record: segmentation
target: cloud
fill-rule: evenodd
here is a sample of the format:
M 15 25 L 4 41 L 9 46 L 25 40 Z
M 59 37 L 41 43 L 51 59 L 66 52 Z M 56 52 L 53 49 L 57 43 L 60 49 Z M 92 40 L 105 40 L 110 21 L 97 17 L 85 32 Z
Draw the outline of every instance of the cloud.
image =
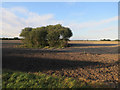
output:
M 72 27 L 76 27 L 76 30 L 78 30 L 86 28 L 90 28 L 99 26 L 113 22 L 113 21 L 117 21 L 118 19 L 118 17 L 116 16 L 111 18 L 110 18 L 98 21 L 89 21 L 81 23 L 70 23 L 69 26 Z
M 14 12 L 15 14 L 15 12 L 27 14 L 26 15 L 30 12 L 25 8 L 21 7 L 13 7 L 13 9 L 12 7 L 10 11 Z
M 89 30 L 89 32 L 94 32 L 98 33 L 99 32 L 104 32 L 102 33 L 106 32 L 109 32 L 114 31 L 112 32 L 117 31 L 118 31 L 118 27 L 116 26 L 110 26 L 106 28 L 104 28 L 93 30 Z
M 107 19 L 106 19 L 95 21 L 90 21 L 79 23 L 72 22 L 67 24 L 66 26 L 67 26 L 73 30 L 73 34 L 74 36 L 70 39 L 98 39 L 102 37 L 105 38 L 103 37 L 114 39 L 118 37 L 118 25 L 113 23 L 114 22 L 116 22 L 117 24 L 118 16 L 115 16 Z
M 58 21 L 54 19 L 54 15 L 52 14 L 40 15 L 36 13 L 28 11 L 27 9 L 18 7 L 14 7 L 16 8 L 9 8 L 11 9 L 6 8 L 2 8 L 2 36 L 7 37 L 12 37 L 19 36 L 20 33 L 23 28 L 28 27 L 38 27 L 47 25 L 52 24 L 57 24 L 62 22 L 63 21 Z M 25 15 L 22 17 L 19 16 L 20 12 L 22 15 Z M 25 16 L 27 17 L 24 17 Z
M 113 21 L 117 21 L 118 20 L 118 16 L 117 16 L 104 20 L 100 21 L 99 24 L 109 23 Z
M 27 8 L 19 7 L 15 7 L 13 8 L 2 8 L 2 36 L 5 37 L 12 37 L 19 36 L 20 33 L 23 28 L 28 27 L 38 27 L 45 26 L 50 24 L 54 25 L 59 23 L 70 28 L 73 32 L 73 36 L 72 39 L 77 39 L 82 38 L 82 39 L 90 37 L 93 38 L 97 37 L 95 34 L 93 37 L 93 32 L 100 34 L 99 33 L 99 32 L 106 33 L 106 32 L 109 33 L 110 31 L 114 32 L 114 30 L 117 30 L 117 27 L 112 25 L 113 26 L 108 25 L 107 27 L 102 27 L 108 24 L 118 20 L 118 17 L 117 16 L 106 19 L 93 21 L 89 21 L 78 23 L 70 21 L 68 22 L 61 20 L 56 20 L 58 19 L 54 18 L 54 14 L 48 13 L 50 14 L 41 15 L 37 13 L 32 12 L 26 9 Z M 87 34 L 86 32 L 87 30 Z M 100 35 L 102 35 L 101 33 Z M 114 36 L 115 38 L 115 35 Z

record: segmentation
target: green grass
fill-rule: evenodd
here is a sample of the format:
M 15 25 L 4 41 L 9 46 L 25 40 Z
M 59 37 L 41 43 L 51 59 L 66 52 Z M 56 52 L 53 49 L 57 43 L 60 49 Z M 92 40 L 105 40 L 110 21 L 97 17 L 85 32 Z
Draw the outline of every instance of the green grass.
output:
M 19 48 L 26 48 L 39 49 L 62 49 L 66 47 L 58 46 L 60 47 L 56 47 L 44 46 L 38 46 L 40 47 L 36 46 L 31 46 L 23 44 L 19 45 L 17 45 L 14 47 Z
M 44 74 L 40 72 L 39 72 L 36 74 L 38 75 L 29 73 L 17 72 L 9 70 L 3 70 L 2 81 L 2 88 L 90 88 L 91 86 L 87 83 L 83 81 L 79 81 L 72 78 L 63 77 L 51 76 Z

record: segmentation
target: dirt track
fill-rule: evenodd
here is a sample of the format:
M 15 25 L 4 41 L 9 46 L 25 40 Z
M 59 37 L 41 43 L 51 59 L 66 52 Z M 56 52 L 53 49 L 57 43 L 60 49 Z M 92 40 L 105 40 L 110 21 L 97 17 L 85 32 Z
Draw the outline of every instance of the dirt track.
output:
M 52 75 L 54 74 L 60 76 L 72 77 L 76 79 L 81 79 L 87 81 L 85 82 L 90 82 L 94 83 L 99 82 L 107 84 L 110 87 L 117 87 L 118 79 L 118 43 L 116 42 L 111 42 L 89 41 L 76 41 L 78 42 L 73 41 L 68 43 L 72 46 L 64 49 L 54 49 L 50 50 L 44 49 L 30 49 L 18 48 L 14 48 L 14 45 L 17 45 L 22 43 L 19 41 L 3 41 L 3 65 L 3 69 L 8 69 L 26 72 L 30 72 L 35 73 L 39 71 L 40 71 L 47 74 Z

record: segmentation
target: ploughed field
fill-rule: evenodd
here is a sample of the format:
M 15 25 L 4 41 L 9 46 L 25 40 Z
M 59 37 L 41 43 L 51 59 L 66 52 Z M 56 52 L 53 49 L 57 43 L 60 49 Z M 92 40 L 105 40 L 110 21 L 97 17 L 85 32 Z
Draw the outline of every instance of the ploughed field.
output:
M 98 83 L 102 83 L 103 84 L 107 87 L 118 87 L 118 63 L 119 65 L 118 58 L 119 53 L 118 50 L 118 46 L 119 46 L 117 41 L 69 41 L 69 47 L 61 49 L 53 49 L 55 48 L 49 49 L 39 49 L 19 48 L 15 46 L 23 43 L 19 40 L 3 40 L 2 43 L 2 62 L 3 72 L 5 68 L 6 69 L 17 71 L 25 72 L 30 73 L 34 73 L 41 72 L 50 75 L 62 76 L 67 77 L 71 77 L 77 80 L 83 80 L 86 82 L 90 82 L 94 84 Z

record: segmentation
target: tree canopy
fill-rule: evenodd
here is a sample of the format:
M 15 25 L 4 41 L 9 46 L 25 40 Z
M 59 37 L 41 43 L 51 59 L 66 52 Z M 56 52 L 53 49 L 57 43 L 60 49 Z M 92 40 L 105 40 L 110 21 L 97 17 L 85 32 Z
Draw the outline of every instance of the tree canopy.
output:
M 23 41 L 24 44 L 29 47 L 43 47 L 47 46 L 54 47 L 65 47 L 67 46 L 67 42 L 72 35 L 72 30 L 71 32 L 70 28 L 66 27 L 64 27 L 60 24 L 56 24 L 58 25 L 49 25 L 45 27 L 39 27 L 35 28 L 27 27 L 23 29 L 22 30 L 21 34 L 19 35 L 24 38 Z

